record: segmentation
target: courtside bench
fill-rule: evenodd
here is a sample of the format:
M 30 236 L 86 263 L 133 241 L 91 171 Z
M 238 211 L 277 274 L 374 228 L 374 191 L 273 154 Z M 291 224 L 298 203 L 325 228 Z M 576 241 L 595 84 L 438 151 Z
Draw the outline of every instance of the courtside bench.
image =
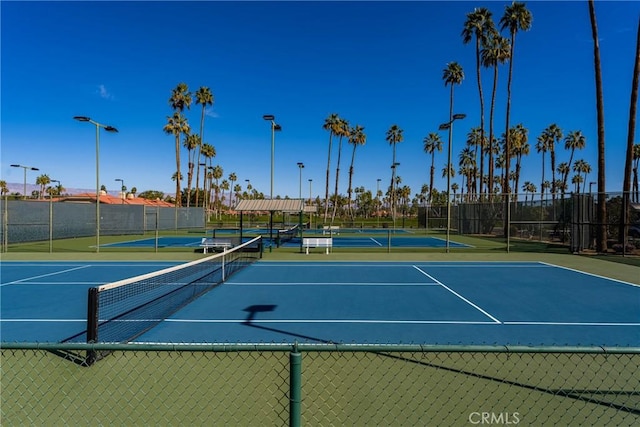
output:
M 329 249 L 332 248 L 333 238 L 303 238 L 303 245 L 305 249 L 306 254 L 309 254 L 309 248 L 326 248 L 326 254 L 329 254 Z
M 203 253 L 207 253 L 209 249 L 222 249 L 223 251 L 229 249 L 233 246 L 230 239 L 214 238 L 202 238 L 201 242 L 199 246 L 203 248 Z
M 323 226 L 323 235 L 328 234 L 339 234 L 340 226 Z

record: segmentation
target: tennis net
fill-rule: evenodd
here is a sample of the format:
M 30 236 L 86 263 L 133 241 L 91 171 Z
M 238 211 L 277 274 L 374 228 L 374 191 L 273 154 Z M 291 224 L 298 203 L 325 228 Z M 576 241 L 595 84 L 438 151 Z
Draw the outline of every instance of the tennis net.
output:
M 295 224 L 292 228 L 278 230 L 278 234 L 277 237 L 280 244 L 287 242 L 291 240 L 299 234 L 299 225 Z
M 86 342 L 93 343 L 121 343 L 133 340 L 212 288 L 222 283 L 234 273 L 260 258 L 262 254 L 262 238 L 259 236 L 230 250 L 182 265 L 96 287 L 89 289 Z

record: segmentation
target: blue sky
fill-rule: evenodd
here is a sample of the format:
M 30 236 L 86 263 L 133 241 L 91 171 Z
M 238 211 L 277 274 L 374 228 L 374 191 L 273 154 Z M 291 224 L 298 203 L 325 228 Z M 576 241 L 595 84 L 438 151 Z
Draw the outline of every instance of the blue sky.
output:
M 284 130 L 276 135 L 275 195 L 297 197 L 299 190 L 298 162 L 304 162 L 302 196 L 309 196 L 309 179 L 313 179 L 312 193 L 324 196 L 328 135 L 321 126 L 331 112 L 365 128 L 367 143 L 356 152 L 354 185 L 374 190 L 379 177 L 385 190 L 391 175 L 392 148 L 383 138 L 393 123 L 404 129 L 404 141 L 397 146 L 398 173 L 415 195 L 429 179 L 430 158 L 423 151 L 423 138 L 448 119 L 449 89 L 443 85 L 442 72 L 448 62 L 458 61 L 466 72 L 463 84 L 455 87 L 455 110 L 468 116 L 454 128 L 453 153 L 455 162 L 471 127 L 480 125 L 473 44 L 463 45 L 460 34 L 467 14 L 475 7 L 488 7 L 498 22 L 508 2 L 488 1 L 462 2 L 57 2 L 1 1 L 1 138 L 0 178 L 12 183 L 22 183 L 24 170 L 8 167 L 14 163 L 36 167 L 68 188 L 95 188 L 95 128 L 71 119 L 79 114 L 118 128 L 119 134 L 100 134 L 100 182 L 112 191 L 120 187 L 115 178 L 124 179 L 126 187 L 174 194 L 175 184 L 170 179 L 175 170 L 174 138 L 161 130 L 172 111 L 167 101 L 174 86 L 184 81 L 193 92 L 201 86 L 210 86 L 216 101 L 206 116 L 205 141 L 216 147 L 215 163 L 223 167 L 225 178 L 233 171 L 244 188 L 246 179 L 268 196 L 270 183 L 270 126 L 261 115 L 274 114 Z M 524 159 L 521 183 L 529 179 L 540 187 L 541 158 L 534 148 L 537 135 L 551 123 L 557 123 L 564 131 L 581 130 L 587 138 L 586 148 L 574 156 L 588 161 L 594 169 L 586 181 L 596 181 L 597 151 L 593 51 L 587 2 L 527 1 L 534 18 L 531 31 L 517 34 L 512 93 L 512 125 L 522 123 L 529 131 L 531 154 Z M 627 130 L 630 92 L 640 2 L 598 1 L 596 5 L 603 67 L 608 191 L 621 190 Z M 500 68 L 495 127 L 501 134 L 504 130 L 507 66 Z M 351 147 L 344 143 L 342 152 L 340 192 L 346 194 Z M 445 190 L 446 182 L 439 174 L 446 162 L 446 150 L 436 156 L 436 189 Z M 194 105 L 186 114 L 193 128 L 199 130 L 200 106 Z M 493 75 L 484 71 L 483 86 L 488 101 Z M 334 183 L 336 150 L 332 154 L 331 189 Z M 186 150 L 182 153 L 182 173 L 186 179 Z M 558 162 L 568 161 L 568 154 L 559 149 Z M 33 184 L 38 173 L 28 173 L 28 182 Z

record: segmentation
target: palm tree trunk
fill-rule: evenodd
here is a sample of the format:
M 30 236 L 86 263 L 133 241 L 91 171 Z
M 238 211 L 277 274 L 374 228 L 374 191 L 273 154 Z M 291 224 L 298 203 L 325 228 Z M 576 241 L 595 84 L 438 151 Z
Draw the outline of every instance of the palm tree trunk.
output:
M 489 163 L 488 167 L 489 181 L 488 185 L 489 189 L 489 194 L 491 194 L 493 190 L 494 172 L 493 145 L 494 131 L 493 127 L 494 121 L 494 114 L 496 93 L 497 89 L 498 71 L 498 67 L 497 62 L 494 66 L 494 74 L 492 96 L 490 110 L 489 138 L 488 145 L 489 143 Z
M 625 224 L 630 216 L 631 175 L 633 159 L 633 151 L 636 120 L 639 78 L 640 72 L 640 18 L 638 24 L 635 62 L 632 83 L 628 129 L 627 151 L 626 152 L 623 188 L 623 214 L 620 219 L 619 232 L 620 243 L 626 242 L 626 229 Z
M 481 139 L 480 150 L 480 176 L 479 191 L 478 193 L 481 197 L 483 190 L 483 184 L 484 162 L 484 156 L 485 152 L 484 147 L 485 134 L 484 115 L 484 102 L 483 91 L 481 81 L 481 73 L 480 50 L 480 42 L 478 37 L 476 37 L 476 51 L 477 79 L 480 103 L 480 135 Z
M 348 195 L 348 205 L 350 214 L 352 221 L 355 219 L 354 214 L 351 203 L 352 195 L 352 180 L 354 168 L 355 153 L 357 145 L 358 144 L 354 142 L 354 144 L 352 154 L 351 163 L 349 171 Z
M 598 196 L 597 215 L 596 250 L 601 253 L 607 251 L 606 199 L 605 188 L 606 183 L 605 178 L 605 142 L 604 119 L 603 91 L 601 69 L 601 64 L 597 25 L 595 10 L 594 0 L 589 0 L 589 6 L 592 34 L 594 45 L 594 60 L 596 87 L 597 120 L 598 136 Z
M 181 193 L 180 176 L 180 136 L 179 132 L 176 136 L 176 194 L 175 199 L 176 197 L 175 203 L 176 207 L 181 207 L 181 196 L 180 191 Z
M 196 187 L 195 206 L 198 207 L 199 195 L 199 180 L 200 170 L 201 148 L 204 141 L 204 135 L 203 137 L 204 127 L 205 107 L 206 103 L 203 103 L 202 106 L 201 118 L 200 133 L 200 142 L 198 146 L 198 151 L 196 165 L 197 169 L 196 178 Z
M 340 165 L 341 155 L 341 151 L 342 135 L 339 139 L 339 144 L 337 156 L 337 163 L 336 172 L 334 200 L 333 211 L 332 209 L 331 225 L 334 222 L 336 214 L 338 202 L 338 195 L 339 177 Z
M 507 236 L 509 231 L 510 215 L 509 202 L 510 204 L 510 188 L 509 183 L 510 161 L 510 149 L 511 151 L 509 130 L 510 124 L 511 90 L 512 80 L 513 58 L 515 43 L 515 32 L 512 31 L 511 36 L 511 40 L 509 64 L 509 69 L 507 89 L 506 125 L 505 130 L 505 168 L 506 172 L 505 187 L 503 190 L 506 194 L 505 200 L 504 215 L 505 220 L 504 227 L 504 235 Z
M 328 157 L 326 173 L 325 199 L 325 204 L 324 221 L 326 224 L 328 214 L 329 198 L 329 192 L 330 170 L 330 163 L 332 143 L 332 131 L 330 131 Z

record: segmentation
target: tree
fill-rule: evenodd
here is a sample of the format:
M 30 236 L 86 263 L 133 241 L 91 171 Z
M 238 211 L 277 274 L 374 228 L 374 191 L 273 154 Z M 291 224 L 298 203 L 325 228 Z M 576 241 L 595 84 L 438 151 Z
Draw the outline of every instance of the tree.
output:
M 550 152 L 550 157 L 552 177 L 551 186 L 552 199 L 554 202 L 557 190 L 555 185 L 556 181 L 556 159 L 555 144 L 560 142 L 563 137 L 562 131 L 555 123 L 548 126 L 543 132 L 544 137 L 545 141 L 546 150 Z M 543 166 L 544 169 L 544 163 Z
M 219 189 L 220 191 L 219 180 L 223 175 L 223 169 L 220 165 L 216 165 L 212 170 L 212 177 L 215 182 L 214 190 L 215 194 L 214 203 L 214 207 L 216 210 L 216 212 L 219 212 L 220 206 Z
M 44 197 L 45 191 L 45 187 L 51 182 L 50 177 L 46 174 L 44 174 L 37 177 L 35 183 L 40 186 L 40 188 L 38 198 L 41 199 Z
M 513 142 L 512 147 L 512 155 L 516 160 L 515 177 L 514 188 L 518 190 L 519 181 L 521 174 L 522 157 L 530 153 L 530 146 L 528 142 L 528 131 L 522 124 L 518 124 L 513 130 L 511 138 Z
M 234 192 L 235 190 L 235 185 L 234 185 L 237 180 L 237 176 L 235 172 L 233 172 L 229 174 L 228 179 L 229 180 L 231 184 L 231 188 L 234 188 Z M 229 204 L 230 210 L 233 206 L 232 201 L 232 194 L 230 191 L 230 197 Z
M 568 164 L 569 169 L 565 169 L 565 174 L 563 178 L 565 185 L 567 184 L 568 176 L 572 164 L 574 153 L 576 149 L 582 150 L 586 144 L 586 139 L 580 130 L 569 132 L 565 138 L 565 149 L 570 150 L 570 156 Z
M 198 206 L 199 185 L 199 181 L 200 169 L 199 165 L 201 157 L 201 147 L 204 140 L 204 129 L 205 111 L 207 106 L 212 106 L 214 102 L 214 97 L 209 87 L 202 86 L 195 92 L 196 100 L 196 104 L 202 105 L 200 125 L 200 143 L 198 146 L 198 152 L 196 162 L 197 169 L 196 176 L 196 192 L 195 205 Z
M 201 153 L 205 160 L 205 172 L 203 175 L 203 185 L 205 189 L 204 194 L 205 200 L 203 201 L 203 205 L 206 206 L 206 210 L 210 209 L 211 201 L 211 184 L 212 180 L 211 176 L 212 162 L 212 158 L 216 156 L 216 152 L 215 147 L 207 143 L 202 144 Z
M 339 138 L 337 157 L 336 167 L 335 190 L 334 195 L 335 199 L 332 212 L 331 223 L 332 225 L 335 218 L 337 210 L 337 203 L 339 192 L 338 193 L 339 185 L 339 176 L 341 157 L 341 153 L 342 141 L 344 137 L 348 137 L 349 133 L 349 125 L 346 119 L 340 118 L 338 121 L 337 128 L 333 131 Z
M 332 147 L 332 138 L 338 129 L 339 116 L 334 113 L 325 119 L 325 121 L 323 125 L 323 129 L 329 131 L 329 140 L 328 155 L 326 175 L 325 196 L 325 203 L 324 222 L 326 222 L 328 214 L 329 189 L 330 175 L 330 163 Z
M 430 204 L 433 200 L 432 193 L 433 191 L 435 167 L 434 165 L 435 155 L 435 151 L 442 152 L 442 141 L 438 133 L 431 133 L 423 139 L 424 145 L 424 151 L 431 156 L 430 176 L 429 187 L 429 195 L 428 200 Z
M 466 144 L 470 148 L 475 148 L 475 152 L 473 153 L 474 163 L 474 171 L 472 171 L 473 177 L 472 187 L 471 188 L 473 193 L 478 193 L 477 178 L 482 177 L 482 166 L 479 172 L 477 167 L 478 153 L 478 149 L 480 149 L 480 157 L 481 161 L 484 158 L 485 144 L 481 138 L 481 129 L 477 127 L 471 129 L 467 136 Z
M 511 91 L 513 72 L 513 62 L 514 56 L 516 35 L 518 31 L 527 31 L 531 28 L 532 18 L 531 12 L 526 7 L 524 3 L 514 1 L 512 4 L 505 7 L 505 12 L 500 21 L 501 29 L 508 29 L 510 34 L 510 41 L 509 68 L 507 88 L 507 96 L 506 119 L 505 132 L 506 136 L 505 145 L 505 167 L 508 172 L 510 169 L 510 162 L 511 144 L 509 135 L 510 123 L 511 97 Z M 508 195 L 505 199 L 505 212 L 504 233 L 506 237 L 509 231 L 510 213 Z M 507 195 L 510 193 L 508 178 L 505 182 L 505 191 Z
M 188 180 L 187 191 L 187 207 L 190 207 L 191 191 L 192 181 L 195 163 L 196 159 L 195 160 L 196 149 L 200 147 L 201 143 L 199 135 L 195 134 L 186 134 L 182 145 L 188 150 L 188 175 L 187 182 Z M 196 193 L 197 196 L 197 190 Z
M 225 200 L 225 191 L 230 189 L 231 188 L 228 180 L 224 179 L 223 179 L 220 185 L 220 189 L 222 190 L 222 199 Z M 229 203 L 228 202 L 228 206 L 229 210 L 231 208 L 231 204 Z M 231 195 L 230 190 L 229 193 L 229 199 L 231 199 Z
M 173 176 L 176 176 L 176 193 L 175 200 L 176 206 L 180 207 L 180 195 L 181 191 L 180 182 L 182 178 L 182 175 L 180 171 L 180 136 L 183 134 L 188 134 L 190 131 L 190 127 L 185 117 L 179 112 L 174 112 L 173 116 L 167 116 L 167 123 L 163 129 L 165 133 L 174 135 L 175 139 L 176 159 L 176 171 Z
M 508 39 L 502 36 L 495 30 L 489 32 L 485 47 L 481 51 L 482 62 L 485 67 L 492 67 L 494 72 L 493 75 L 493 85 L 490 111 L 489 134 L 489 146 L 490 146 L 488 162 L 489 185 L 492 186 L 494 181 L 494 164 L 493 157 L 495 153 L 492 149 L 498 145 L 494 145 L 494 141 L 498 141 L 494 136 L 494 130 L 493 128 L 494 120 L 495 100 L 498 80 L 498 65 L 504 64 L 510 58 L 510 43 Z
M 589 0 L 589 7 L 592 35 L 594 46 L 594 63 L 595 73 L 596 99 L 598 139 L 597 143 L 598 161 L 598 197 L 597 210 L 596 245 L 596 251 L 602 253 L 607 250 L 606 199 L 605 163 L 605 143 L 604 120 L 603 90 L 600 54 L 597 25 L 595 10 L 594 0 Z
M 636 49 L 632 82 L 627 142 L 627 147 L 625 161 L 623 185 L 623 215 L 621 215 L 619 226 L 619 243 L 624 243 L 626 236 L 626 222 L 630 215 L 631 183 L 631 176 L 635 151 L 634 141 L 636 121 L 638 94 L 638 89 L 640 74 L 640 19 L 639 17 L 637 33 Z M 636 181 L 637 179 L 637 166 L 633 171 Z M 637 191 L 637 180 L 636 183 L 635 190 Z
M 450 155 L 452 148 L 451 134 L 452 135 L 450 126 L 452 126 L 453 122 L 454 88 L 455 84 L 460 85 L 464 77 L 464 73 L 462 67 L 456 62 L 447 63 L 447 67 L 443 71 L 443 78 L 445 86 L 450 85 L 450 94 L 449 129 L 448 152 Z M 447 174 L 447 198 L 449 198 L 450 182 L 451 174 Z M 449 228 L 449 224 L 447 224 L 447 229 Z M 451 164 L 450 168 L 454 168 Z
M 175 135 L 176 162 L 176 206 L 181 206 L 181 186 L 180 182 L 182 178 L 180 160 L 180 134 L 187 134 L 191 132 L 186 118 L 182 114 L 185 108 L 189 109 L 192 101 L 188 86 L 184 83 L 179 83 L 172 91 L 168 102 L 174 111 L 173 117 L 167 117 L 168 121 L 164 128 L 165 133 L 171 134 Z
M 633 183 L 634 181 L 633 188 L 633 202 L 640 202 L 640 193 L 638 172 L 640 164 L 640 144 L 635 144 L 633 147 Z
M 464 24 L 462 35 L 464 44 L 468 43 L 475 37 L 476 73 L 480 104 L 480 141 L 485 141 L 484 109 L 484 99 L 481 81 L 481 46 L 486 45 L 488 39 L 493 31 L 495 31 L 495 26 L 492 19 L 492 14 L 487 8 L 477 8 L 472 12 L 467 15 L 467 19 Z M 480 170 L 482 175 L 484 168 L 484 145 L 481 144 Z M 480 183 L 479 193 L 482 194 L 482 179 Z
M 573 171 L 580 175 L 581 173 L 584 174 L 582 181 L 584 183 L 583 190 L 583 194 L 585 191 L 587 180 L 587 174 L 591 172 L 591 167 L 586 161 L 582 159 L 577 159 L 579 160 L 576 160 L 573 166 Z
M 4 195 L 8 193 L 9 191 L 9 189 L 5 180 L 0 180 L 0 195 Z
M 348 143 L 353 145 L 351 161 L 349 172 L 348 195 L 348 204 L 351 214 L 352 219 L 354 219 L 354 215 L 353 210 L 351 205 L 352 195 L 352 180 L 354 171 L 354 167 L 355 155 L 357 146 L 366 144 L 366 135 L 364 132 L 364 127 L 356 124 L 355 128 L 350 129 L 348 137 Z
M 396 169 L 397 165 L 396 158 L 396 145 L 404 140 L 403 134 L 403 130 L 397 125 L 393 124 L 386 133 L 385 139 L 392 147 L 392 167 L 391 165 L 392 173 L 390 189 L 391 188 L 390 194 L 391 198 L 391 208 L 392 218 L 395 219 L 395 194 L 394 187 L 396 175 Z
M 460 173 L 466 177 L 467 183 L 467 197 L 469 200 L 471 199 L 473 183 L 474 172 L 476 168 L 476 164 L 475 155 L 470 147 L 466 147 L 460 152 L 459 159 Z

